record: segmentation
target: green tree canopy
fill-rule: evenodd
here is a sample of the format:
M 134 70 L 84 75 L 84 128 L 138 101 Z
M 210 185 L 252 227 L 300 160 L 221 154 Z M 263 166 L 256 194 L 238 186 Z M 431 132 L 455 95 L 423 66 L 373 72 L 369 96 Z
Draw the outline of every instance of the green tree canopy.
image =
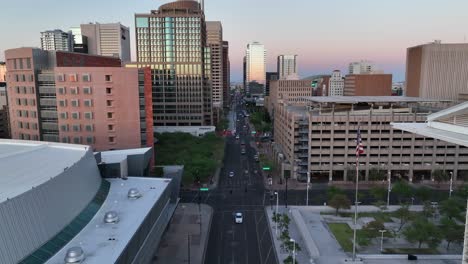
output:
M 403 235 L 405 236 L 406 240 L 412 243 L 418 243 L 418 248 L 422 248 L 421 247 L 423 243 L 427 244 L 431 248 L 436 248 L 440 244 L 441 240 L 441 235 L 439 229 L 434 224 L 430 222 L 426 219 L 422 217 L 419 217 L 410 225 L 404 230 Z
M 407 205 L 403 205 L 403 206 L 394 212 L 394 216 L 400 220 L 400 225 L 398 231 L 399 232 L 407 222 L 411 219 L 412 215 Z
M 447 245 L 446 249 L 449 250 L 451 242 L 452 243 L 459 243 L 463 242 L 464 238 L 464 226 L 462 225 L 457 225 L 455 221 L 454 220 L 447 217 L 444 217 L 441 221 L 441 227 L 440 225 L 441 230 L 442 238 L 446 240 L 447 244 Z
M 349 209 L 351 205 L 351 203 L 347 196 L 343 194 L 336 194 L 329 200 L 329 204 L 331 207 L 336 209 L 336 215 L 338 215 L 339 209 Z
M 453 197 L 453 198 L 448 199 L 441 202 L 439 208 L 441 213 L 451 219 L 455 217 L 455 218 L 459 218 L 461 214 L 461 213 L 465 211 L 465 207 L 466 205 L 464 201 L 458 198 Z

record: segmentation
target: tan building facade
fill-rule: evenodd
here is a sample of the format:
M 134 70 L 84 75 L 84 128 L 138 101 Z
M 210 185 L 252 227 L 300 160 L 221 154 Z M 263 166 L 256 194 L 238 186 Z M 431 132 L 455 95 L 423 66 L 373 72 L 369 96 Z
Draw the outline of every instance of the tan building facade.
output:
M 433 181 L 433 171 L 438 170 L 452 171 L 455 180 L 468 180 L 468 148 L 394 129 L 389 125 L 393 122 L 424 122 L 429 112 L 417 112 L 413 106 L 408 106 L 406 102 L 396 103 L 386 103 L 376 97 L 376 101 L 367 105 L 339 104 L 322 104 L 312 103 L 307 107 L 292 106 L 281 102 L 275 115 L 275 155 L 283 170 L 290 172 L 292 177 L 305 182 L 307 173 L 311 173 L 312 182 L 339 182 L 352 180 L 355 174 L 356 154 L 355 155 L 357 131 L 360 127 L 365 154 L 360 157 L 360 177 L 366 181 L 385 180 L 390 170 L 392 177 L 406 179 L 411 182 L 428 181 Z
M 464 94 L 468 93 L 468 44 L 443 44 L 438 42 L 407 48 L 406 69 L 406 96 L 416 96 L 426 98 L 434 98 L 446 100 L 463 100 Z
M 0 62 L 0 82 L 6 82 L 6 64 L 4 62 Z
M 346 75 L 344 83 L 344 89 L 343 96 L 392 96 L 392 74 L 354 74 L 352 75 Z
M 305 104 L 306 100 L 302 98 L 308 96 L 313 96 L 313 86 L 312 88 L 313 80 L 271 80 L 270 83 L 270 94 L 268 97 L 266 106 L 268 111 L 271 116 L 274 116 L 275 107 L 281 100 L 290 102 L 296 104 Z

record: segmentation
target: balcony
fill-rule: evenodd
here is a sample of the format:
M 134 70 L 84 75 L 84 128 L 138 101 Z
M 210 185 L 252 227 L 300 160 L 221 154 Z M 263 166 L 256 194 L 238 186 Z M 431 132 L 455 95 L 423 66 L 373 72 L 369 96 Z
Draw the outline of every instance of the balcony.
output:
M 54 87 L 50 87 L 40 86 L 39 89 L 39 93 L 42 94 L 56 94 L 56 88 Z
M 41 98 L 40 101 L 40 105 L 43 106 L 57 106 L 57 100 L 55 99 L 45 98 Z
M 58 115 L 57 111 L 43 110 L 41 112 L 41 117 L 44 118 L 48 118 L 57 119 L 58 117 Z
M 41 125 L 42 125 L 42 129 L 45 130 L 53 130 L 58 131 L 58 123 L 43 122 Z

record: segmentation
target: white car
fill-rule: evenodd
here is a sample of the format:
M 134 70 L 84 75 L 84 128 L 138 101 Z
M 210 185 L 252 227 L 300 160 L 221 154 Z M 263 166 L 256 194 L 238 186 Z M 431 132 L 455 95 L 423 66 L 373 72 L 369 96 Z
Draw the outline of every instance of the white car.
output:
M 234 176 L 234 172 L 232 171 L 229 172 L 229 177 L 233 177 Z
M 236 224 L 240 224 L 243 223 L 243 217 L 242 213 L 238 212 L 236 213 L 235 214 L 235 222 Z
M 240 136 L 238 135 L 237 134 L 235 138 L 237 139 L 240 139 Z

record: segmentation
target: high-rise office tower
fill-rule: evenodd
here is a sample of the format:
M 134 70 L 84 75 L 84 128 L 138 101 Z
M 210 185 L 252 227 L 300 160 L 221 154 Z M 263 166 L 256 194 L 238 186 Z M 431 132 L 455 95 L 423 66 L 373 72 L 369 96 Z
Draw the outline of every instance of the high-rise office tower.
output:
M 124 62 L 131 60 L 130 53 L 130 37 L 129 28 L 124 26 L 119 23 L 109 23 L 105 24 L 95 23 L 96 24 L 91 23 L 89 24 L 83 24 L 80 26 L 81 30 L 81 34 L 87 38 L 88 46 L 88 54 L 93 55 L 97 55 L 119 57 Z
M 72 36 L 71 32 L 65 32 L 61 30 L 57 29 L 55 30 L 50 30 L 42 32 L 41 33 L 41 47 L 43 50 L 52 51 L 72 51 Z
M 212 115 L 212 93 L 210 81 L 211 74 L 209 68 L 211 59 L 210 49 L 207 44 L 205 17 L 201 4 L 196 1 L 176 1 L 163 5 L 147 14 L 135 14 L 137 58 L 137 67 L 151 67 L 153 83 L 153 108 L 154 126 L 204 126 L 213 124 Z
M 464 43 L 454 44 L 442 44 L 439 40 L 433 43 L 407 48 L 406 78 L 406 95 L 428 98 L 451 100 L 465 100 L 468 92 L 467 86 L 468 84 L 468 44 Z
M 88 54 L 88 41 L 86 36 L 82 35 L 81 31 L 81 27 L 71 27 L 70 30 L 72 34 L 73 38 L 72 49 L 73 52 Z
M 211 77 L 212 91 L 213 99 L 212 97 L 213 107 L 221 108 L 223 105 L 223 83 L 224 85 L 223 76 L 223 35 L 222 26 L 221 22 L 217 21 L 206 21 L 207 39 L 207 43 L 211 50 Z
M 298 74 L 297 59 L 298 55 L 279 55 L 277 59 L 277 71 L 279 75 L 279 79 L 282 80 L 298 80 L 299 78 Z
M 334 70 L 329 80 L 329 96 L 343 96 L 344 92 L 344 78 L 339 70 Z
M 228 41 L 223 41 L 223 103 L 224 107 L 229 107 L 230 99 L 230 70 L 229 49 L 229 45 Z
M 277 72 L 266 72 L 266 77 L 265 92 L 265 96 L 269 96 L 270 94 L 270 85 L 271 81 L 274 81 L 279 79 L 278 74 Z
M 372 73 L 376 71 L 375 65 L 373 62 L 365 60 L 362 60 L 358 62 L 353 62 L 349 64 L 349 74 L 368 74 Z
M 266 82 L 266 51 L 264 45 L 258 42 L 252 42 L 247 45 L 245 62 L 246 64 L 245 71 L 246 79 L 247 93 L 249 93 L 249 83 L 254 81 L 265 86 Z

